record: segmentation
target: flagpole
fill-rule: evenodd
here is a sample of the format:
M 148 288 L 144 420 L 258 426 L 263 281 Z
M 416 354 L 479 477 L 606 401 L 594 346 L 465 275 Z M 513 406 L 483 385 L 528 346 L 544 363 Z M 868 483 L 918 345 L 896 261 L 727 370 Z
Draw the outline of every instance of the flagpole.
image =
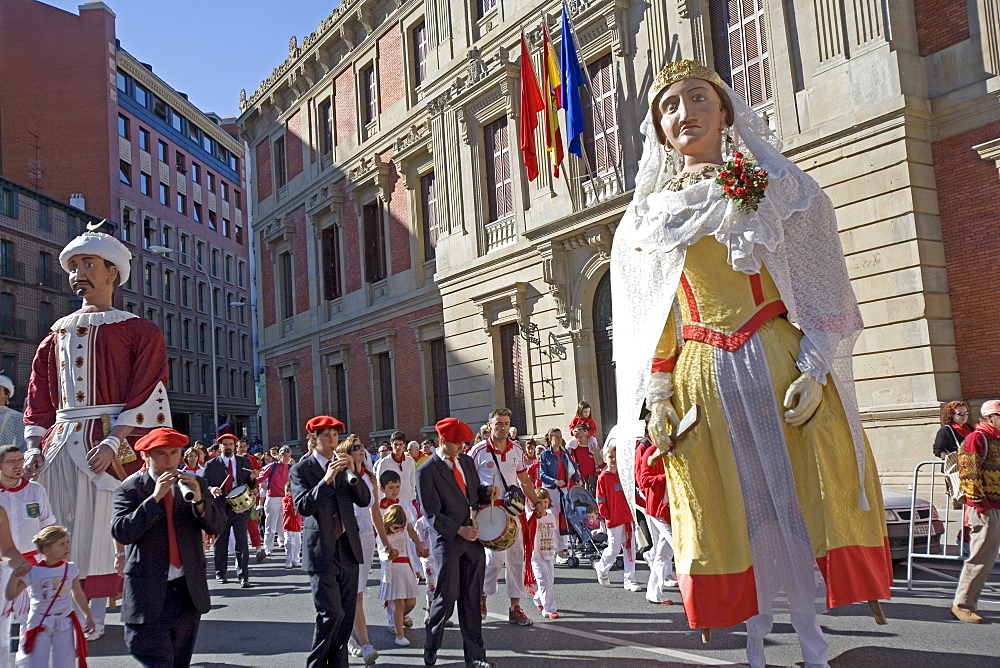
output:
M 584 85 L 590 97 L 592 107 L 597 113 L 606 142 L 609 141 L 607 129 L 603 109 L 599 109 L 591 87 L 589 73 L 578 48 L 574 50 L 576 54 L 578 63 L 584 75 Z M 619 140 L 617 154 L 613 164 L 616 180 L 620 189 L 620 193 L 624 191 L 624 184 L 622 176 L 619 169 L 618 162 L 621 157 L 622 144 Z M 575 44 L 579 44 L 574 23 L 564 2 L 562 8 Z M 596 171 L 592 173 L 592 178 L 596 175 Z M 586 155 L 586 149 L 583 147 L 584 154 Z
M 562 177 L 567 187 L 567 191 L 572 199 L 574 192 L 565 166 L 562 171 Z M 547 18 L 544 9 L 540 7 L 539 10 L 543 33 L 547 35 Z M 554 182 L 551 177 L 552 173 L 552 159 L 550 155 L 549 162 L 550 186 L 550 192 L 555 196 Z M 542 58 L 542 68 L 547 70 L 548 64 L 547 55 L 543 47 Z M 551 98 L 549 90 L 545 92 L 546 107 L 548 107 L 548 102 Z M 558 113 L 556 113 L 556 123 L 558 127 Z M 548 40 L 551 49 L 551 40 Z

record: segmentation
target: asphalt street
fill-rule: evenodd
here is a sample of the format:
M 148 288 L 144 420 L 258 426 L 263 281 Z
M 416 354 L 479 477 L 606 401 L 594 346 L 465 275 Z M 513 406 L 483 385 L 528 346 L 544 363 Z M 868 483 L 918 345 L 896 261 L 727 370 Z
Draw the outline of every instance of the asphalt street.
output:
M 484 636 L 489 657 L 501 666 L 623 666 L 730 665 L 743 663 L 745 637 L 741 627 L 715 631 L 711 644 L 703 644 L 698 633 L 688 628 L 681 604 L 657 607 L 646 603 L 643 594 L 624 591 L 621 571 L 611 572 L 612 589 L 601 587 L 586 562 L 576 568 L 556 567 L 557 595 L 561 618 L 543 621 L 533 608 L 528 611 L 536 624 L 524 629 L 507 623 L 506 602 L 499 596 L 489 598 L 489 617 L 484 623 Z M 864 603 L 838 608 L 820 618 L 831 648 L 831 666 L 934 667 L 1000 666 L 997 629 L 1000 622 L 1000 567 L 993 572 L 998 591 L 984 594 L 979 611 L 993 624 L 960 624 L 949 612 L 953 584 L 943 582 L 906 589 L 905 569 L 899 568 L 892 601 L 882 605 L 890 624 L 877 627 Z M 284 569 L 280 553 L 260 565 L 251 564 L 252 589 L 240 590 L 234 580 L 223 586 L 210 579 L 214 609 L 202 619 L 193 665 L 214 668 L 234 666 L 303 666 L 310 643 L 314 614 L 306 574 Z M 418 610 L 407 636 L 413 645 L 404 649 L 394 646 L 378 596 L 378 568 L 372 570 L 365 607 L 372 642 L 380 654 L 378 666 L 422 665 L 423 613 Z M 90 644 L 90 665 L 99 668 L 136 665 L 127 657 L 117 613 L 109 612 L 106 637 Z M 790 666 L 802 661 L 788 617 L 778 615 L 766 649 L 770 666 Z M 438 666 L 463 665 L 459 630 L 447 630 L 445 645 L 439 655 Z M 644 584 L 649 572 L 642 563 L 638 570 L 639 581 Z M 361 659 L 351 658 L 352 665 L 361 665 Z

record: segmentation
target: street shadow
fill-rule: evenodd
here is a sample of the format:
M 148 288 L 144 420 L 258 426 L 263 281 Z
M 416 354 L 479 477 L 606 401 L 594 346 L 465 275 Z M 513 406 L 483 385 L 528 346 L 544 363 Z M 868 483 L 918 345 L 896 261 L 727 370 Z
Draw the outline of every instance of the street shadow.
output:
M 883 668 L 966 668 L 970 666 L 1000 666 L 1000 659 L 990 659 L 981 655 L 954 654 L 898 648 L 880 647 L 858 647 L 830 659 L 830 667 L 835 668 L 853 668 L 859 666 L 876 666 Z
M 205 655 L 231 655 L 241 653 L 241 648 L 253 648 L 254 656 L 269 657 L 293 653 L 307 653 L 311 646 L 314 624 L 310 622 L 267 622 L 267 643 L 260 643 L 261 626 L 257 624 L 234 620 L 213 620 L 202 617 L 194 653 Z M 265 665 L 277 665 L 272 661 L 266 661 Z M 204 665 L 229 665 L 227 664 L 199 664 Z

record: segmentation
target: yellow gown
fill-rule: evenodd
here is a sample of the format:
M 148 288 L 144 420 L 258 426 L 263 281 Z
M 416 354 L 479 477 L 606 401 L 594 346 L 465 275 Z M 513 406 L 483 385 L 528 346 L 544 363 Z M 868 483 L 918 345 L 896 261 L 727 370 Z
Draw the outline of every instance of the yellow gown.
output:
M 834 383 L 828 379 L 823 388 L 823 400 L 809 422 L 797 428 L 783 420 L 783 393 L 801 373 L 796 366 L 802 333 L 788 321 L 777 288 L 765 269 L 751 276 L 731 269 L 724 244 L 705 236 L 688 248 L 676 302 L 662 333 L 653 362 L 653 371 L 673 371 L 673 405 L 679 416 L 698 404 L 703 418 L 666 459 L 676 568 L 689 625 L 693 628 L 724 628 L 743 622 L 753 615 L 772 613 L 770 605 L 779 592 L 786 594 L 792 612 L 812 612 L 853 602 L 889 598 L 892 570 L 876 467 L 867 441 L 865 486 L 871 509 L 858 510 L 859 482 L 850 427 Z M 796 548 L 800 557 L 797 583 L 791 581 Z M 782 470 L 788 483 L 785 495 L 780 492 Z M 803 610 L 818 595 L 816 610 Z

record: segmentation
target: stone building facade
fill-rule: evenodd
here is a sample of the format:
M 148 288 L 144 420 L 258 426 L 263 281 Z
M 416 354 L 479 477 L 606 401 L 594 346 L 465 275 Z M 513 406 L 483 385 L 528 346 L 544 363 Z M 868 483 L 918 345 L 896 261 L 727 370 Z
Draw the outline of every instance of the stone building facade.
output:
M 6 178 L 107 219 L 133 255 L 131 279 L 116 291 L 115 305 L 155 322 L 163 331 L 167 347 L 169 376 L 168 389 L 174 427 L 195 439 L 213 436 L 213 379 L 217 389 L 220 421 L 241 435 L 256 436 L 257 408 L 253 353 L 248 223 L 242 144 L 222 127 L 226 120 L 198 110 L 187 97 L 157 76 L 152 66 L 135 59 L 117 40 L 115 13 L 104 2 L 86 2 L 75 15 L 34 0 L 6 0 L 0 4 L 0 172 Z M 39 228 L 39 243 L 65 239 Z M 56 254 L 55 270 L 60 288 L 65 281 Z M 172 253 L 155 253 L 157 247 L 170 248 Z
M 353 359 L 347 416 L 361 424 L 380 406 L 368 383 L 379 376 L 373 353 L 394 330 L 397 362 L 403 334 L 418 346 L 425 385 L 411 388 L 429 425 L 426 353 L 420 357 L 421 326 L 400 326 L 413 316 L 444 338 L 449 412 L 476 426 L 500 403 L 512 407 L 521 434 L 566 426 L 580 400 L 589 400 L 603 435 L 616 422 L 608 258 L 614 232 L 629 200 L 641 148 L 637 139 L 649 84 L 663 64 L 685 56 L 712 64 L 774 127 L 791 157 L 822 184 L 836 204 L 844 251 L 867 326 L 854 357 L 857 388 L 865 425 L 887 484 L 903 484 L 914 463 L 928 457 L 942 402 L 964 397 L 975 404 L 1000 392 L 991 372 L 997 331 L 979 316 L 991 295 L 982 289 L 999 269 L 988 259 L 996 242 L 979 230 L 998 220 L 996 198 L 1000 104 L 1000 2 L 996 0 L 857 0 L 849 3 L 812 0 L 681 0 L 648 4 L 622 0 L 577 0 L 567 3 L 593 96 L 587 98 L 586 162 L 570 156 L 557 179 L 546 173 L 529 183 L 519 153 L 519 40 L 523 29 L 538 71 L 542 19 L 558 50 L 560 2 L 474 0 L 450 4 L 357 0 L 343 3 L 300 46 L 293 38 L 289 56 L 245 103 L 240 123 L 257 164 L 255 231 L 265 294 L 282 252 L 296 251 L 286 318 L 277 317 L 277 289 L 262 314 L 268 382 L 268 422 L 276 429 L 288 418 L 289 401 L 272 383 L 297 376 L 314 390 L 299 401 L 312 411 L 333 407 L 329 367 Z M 374 246 L 365 246 L 363 209 L 373 200 L 390 216 L 382 244 L 393 265 L 385 283 L 368 279 Z M 282 190 L 273 187 L 274 140 L 294 130 L 305 167 Z M 343 273 L 343 292 L 334 300 L 324 299 L 324 268 L 332 261 Z M 345 230 L 333 260 L 322 244 L 326 221 Z M 427 237 L 436 239 L 433 264 L 425 251 Z

